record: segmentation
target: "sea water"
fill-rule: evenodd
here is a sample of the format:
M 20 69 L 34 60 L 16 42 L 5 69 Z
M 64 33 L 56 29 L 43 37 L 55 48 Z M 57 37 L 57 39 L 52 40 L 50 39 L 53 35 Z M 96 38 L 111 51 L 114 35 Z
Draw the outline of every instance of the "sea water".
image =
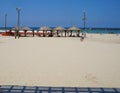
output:
M 96 30 L 98 29 L 94 30 L 90 30 L 88 29 L 86 30 L 81 30 L 84 32 L 91 33 L 104 34 L 120 34 L 120 30 L 98 30 L 100 29 Z

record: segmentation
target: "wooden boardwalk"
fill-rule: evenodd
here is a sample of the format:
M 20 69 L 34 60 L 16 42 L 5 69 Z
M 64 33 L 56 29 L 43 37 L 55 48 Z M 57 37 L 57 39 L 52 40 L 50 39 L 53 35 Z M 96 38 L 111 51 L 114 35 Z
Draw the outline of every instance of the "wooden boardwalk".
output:
M 15 86 L 11 85 L 13 86 L 8 85 L 10 86 L 6 85 L 1 85 L 0 88 L 0 93 L 120 93 L 120 88 L 88 88 L 82 87 L 84 88 L 80 87 L 49 87 L 35 86 Z

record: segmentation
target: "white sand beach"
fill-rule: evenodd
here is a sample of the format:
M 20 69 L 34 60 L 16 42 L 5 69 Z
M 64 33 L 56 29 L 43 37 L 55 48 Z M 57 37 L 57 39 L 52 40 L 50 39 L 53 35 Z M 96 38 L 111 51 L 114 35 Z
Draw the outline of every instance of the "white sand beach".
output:
M 81 43 L 80 38 L 74 37 L 21 37 L 20 39 L 16 39 L 13 37 L 6 37 L 0 36 L 0 85 L 18 85 L 39 86 L 55 86 L 76 87 L 120 87 L 120 35 L 101 34 L 87 34 L 87 38 L 82 42 Z

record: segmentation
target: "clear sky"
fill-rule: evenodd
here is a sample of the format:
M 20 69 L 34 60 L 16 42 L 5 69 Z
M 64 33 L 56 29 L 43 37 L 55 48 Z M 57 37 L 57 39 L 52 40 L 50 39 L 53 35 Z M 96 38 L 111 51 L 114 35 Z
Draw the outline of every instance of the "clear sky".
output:
M 20 17 L 21 26 L 33 26 L 37 27 L 45 25 L 54 27 L 60 25 L 65 27 L 74 26 L 72 25 L 76 26 L 83 27 L 83 20 L 82 22 L 83 12 L 85 9 L 87 17 L 87 22 L 86 26 L 89 27 L 120 27 L 120 0 L 0 0 L 0 27 L 3 27 L 4 25 L 4 17 L 6 13 L 7 15 L 7 26 L 16 26 L 17 24 L 17 14 L 16 7 L 21 8 Z

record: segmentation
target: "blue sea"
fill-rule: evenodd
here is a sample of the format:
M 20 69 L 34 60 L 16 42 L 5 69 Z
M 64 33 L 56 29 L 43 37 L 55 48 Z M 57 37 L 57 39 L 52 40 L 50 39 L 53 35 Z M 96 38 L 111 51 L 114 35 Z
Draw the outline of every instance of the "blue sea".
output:
M 86 29 L 79 27 L 82 31 L 83 32 L 92 33 L 105 34 L 120 34 L 120 28 L 86 28 Z M 30 27 L 31 29 L 36 30 L 40 27 Z M 9 30 L 13 28 L 14 27 L 8 27 L 5 29 Z M 0 30 L 3 30 L 4 32 L 4 27 L 0 27 Z M 67 29 L 70 27 L 65 27 Z M 54 28 L 56 27 L 52 27 L 50 28 Z

